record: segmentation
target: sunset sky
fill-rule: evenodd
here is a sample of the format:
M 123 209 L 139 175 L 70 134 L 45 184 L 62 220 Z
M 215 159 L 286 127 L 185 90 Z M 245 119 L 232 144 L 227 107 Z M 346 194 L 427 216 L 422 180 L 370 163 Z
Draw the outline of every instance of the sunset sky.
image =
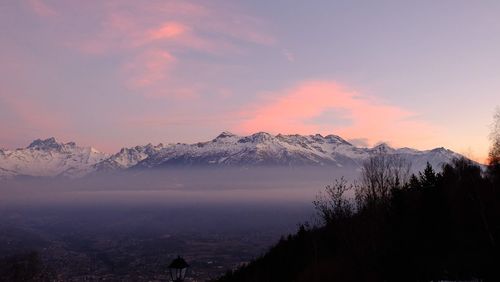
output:
M 6 0 L 0 3 L 0 147 L 11 148 L 24 147 L 33 139 L 53 136 L 62 141 L 74 141 L 82 145 L 91 145 L 102 151 L 112 152 L 122 147 L 148 143 L 193 142 L 209 140 L 224 130 L 243 135 L 263 131 L 271 133 L 337 134 L 359 146 L 371 146 L 384 141 L 393 146 L 426 149 L 443 146 L 481 161 L 486 158 L 488 147 L 488 132 L 495 106 L 500 104 L 500 1 L 301 1 L 287 0 L 265 1 L 157 1 L 120 0 L 104 1 Z

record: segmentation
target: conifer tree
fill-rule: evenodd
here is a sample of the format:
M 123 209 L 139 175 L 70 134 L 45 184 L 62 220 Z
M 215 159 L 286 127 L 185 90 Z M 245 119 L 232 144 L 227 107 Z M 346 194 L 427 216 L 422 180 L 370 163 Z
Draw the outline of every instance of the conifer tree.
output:
M 423 173 L 421 171 L 419 174 L 420 178 L 419 181 L 422 187 L 426 188 L 435 186 L 437 181 L 437 176 L 433 168 L 428 161 L 427 163 Z
M 421 188 L 421 184 L 419 180 L 415 174 L 412 174 L 410 178 L 409 183 L 408 185 L 410 189 L 417 189 Z

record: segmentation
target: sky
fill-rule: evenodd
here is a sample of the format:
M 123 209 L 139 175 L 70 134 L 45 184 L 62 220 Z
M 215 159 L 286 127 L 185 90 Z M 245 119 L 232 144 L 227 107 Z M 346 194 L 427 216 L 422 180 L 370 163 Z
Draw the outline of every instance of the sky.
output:
M 15 148 L 27 146 L 34 138 L 54 137 L 65 142 L 73 141 L 111 153 L 122 147 L 149 143 L 194 142 L 210 140 L 224 130 L 243 135 L 263 131 L 275 134 L 336 134 L 358 146 L 372 146 L 384 141 L 392 146 L 425 149 L 443 146 L 480 161 L 486 160 L 489 144 L 488 135 L 495 107 L 500 104 L 500 1 L 318 1 L 275 0 L 227 1 L 110 0 L 106 1 L 37 0 L 5 1 L 0 1 L 0 147 Z

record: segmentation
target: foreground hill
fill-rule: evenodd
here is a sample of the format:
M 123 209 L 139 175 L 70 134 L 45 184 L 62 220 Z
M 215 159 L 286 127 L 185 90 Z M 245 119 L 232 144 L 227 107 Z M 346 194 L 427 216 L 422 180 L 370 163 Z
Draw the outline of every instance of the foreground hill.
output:
M 340 181 L 325 189 L 329 197 L 314 203 L 324 224 L 318 227 L 301 226 L 296 234 L 283 238 L 265 254 L 251 262 L 227 273 L 215 281 L 222 282 L 292 281 L 300 282 L 341 281 L 500 281 L 498 267 L 500 263 L 500 176 L 498 168 L 489 167 L 485 176 L 480 167 L 465 159 L 458 159 L 444 166 L 441 173 L 435 173 L 430 166 L 406 184 L 371 187 L 372 182 L 361 182 L 357 187 L 355 204 L 343 198 L 344 182 Z M 375 167 L 373 171 L 384 171 L 383 167 Z M 381 193 L 388 188 L 391 193 Z
M 247 136 L 238 136 L 227 132 L 223 132 L 213 140 L 192 144 L 166 144 L 137 146 L 129 148 L 124 148 L 112 155 L 100 152 L 91 147 L 79 147 L 74 142 L 60 143 L 53 138 L 42 140 L 38 139 L 32 142 L 28 147 L 14 150 L 0 150 L 0 178 L 20 176 L 51 176 L 79 177 L 94 173 L 99 173 L 132 169 L 156 169 L 168 167 L 232 167 L 277 166 L 289 167 L 298 166 L 327 166 L 337 168 L 359 169 L 364 160 L 373 155 L 381 152 L 400 155 L 411 162 L 414 170 L 421 170 L 428 161 L 435 167 L 439 167 L 460 155 L 444 148 L 421 151 L 408 148 L 395 149 L 383 144 L 370 148 L 364 148 L 356 147 L 340 137 L 335 135 L 273 135 L 262 132 Z

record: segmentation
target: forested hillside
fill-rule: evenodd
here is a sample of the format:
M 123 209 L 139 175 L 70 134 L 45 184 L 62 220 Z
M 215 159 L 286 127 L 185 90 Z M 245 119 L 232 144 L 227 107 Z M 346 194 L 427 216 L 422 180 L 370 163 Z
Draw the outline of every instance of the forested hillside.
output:
M 457 159 L 443 167 L 439 174 L 429 165 L 418 175 L 408 175 L 409 164 L 396 156 L 381 155 L 373 157 L 364 164 L 361 179 L 355 184 L 350 184 L 343 179 L 339 179 L 325 189 L 314 203 L 323 223 L 320 227 L 301 226 L 297 233 L 282 239 L 264 255 L 247 265 L 228 273 L 217 281 L 412 281 L 483 279 L 487 281 L 498 281 L 500 260 L 499 252 L 500 232 L 500 159 L 494 150 L 498 143 L 494 143 L 487 171 L 482 171 L 479 166 L 466 159 Z M 355 199 L 346 197 L 346 192 L 354 190 Z

